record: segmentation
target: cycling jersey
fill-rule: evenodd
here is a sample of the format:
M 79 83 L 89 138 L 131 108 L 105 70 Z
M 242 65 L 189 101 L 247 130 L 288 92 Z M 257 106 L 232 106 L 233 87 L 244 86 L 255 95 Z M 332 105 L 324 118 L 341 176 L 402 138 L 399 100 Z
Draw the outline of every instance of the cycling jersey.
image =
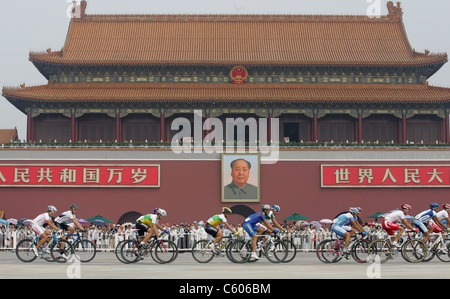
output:
M 243 226 L 244 230 L 248 233 L 250 237 L 252 237 L 257 234 L 256 233 L 258 228 L 258 224 L 266 219 L 266 217 L 265 213 L 261 211 L 261 212 L 256 213 L 249 216 L 245 219 Z
M 348 225 L 352 222 L 350 221 L 357 221 L 357 217 L 355 217 L 350 213 L 345 213 L 338 216 L 338 217 L 333 220 L 333 225 L 344 226 Z
M 67 224 L 71 222 L 71 219 L 75 219 L 76 217 L 74 213 L 73 214 L 71 210 L 67 210 L 69 211 L 64 212 L 55 219 L 55 222 L 62 224 Z
M 334 232 L 339 236 L 344 236 L 345 233 L 351 231 L 351 227 L 348 225 L 353 221 L 357 221 L 357 217 L 355 217 L 350 213 L 343 213 L 333 220 L 333 224 L 331 228 L 333 232 Z
M 142 216 L 137 219 L 137 222 L 141 222 L 148 225 L 152 225 L 158 223 L 157 215 L 155 214 L 147 214 Z
M 442 221 L 448 218 L 449 216 L 447 211 L 445 210 L 441 210 L 443 211 L 438 212 L 436 215 L 439 220 Z
M 41 236 L 45 231 L 44 224 L 46 224 L 48 220 L 51 220 L 51 218 L 48 212 L 38 215 L 36 218 L 35 217 L 32 221 L 31 226 L 33 231 L 39 236 Z
M 404 212 L 399 210 L 390 213 L 386 215 L 384 221 L 382 222 L 382 226 L 390 236 L 394 235 L 394 232 L 400 228 L 400 225 L 396 223 L 406 218 L 405 217 Z
M 207 223 L 208 223 L 213 226 L 221 225 L 222 223 L 227 222 L 227 220 L 224 214 L 218 214 L 220 215 L 215 215 L 208 219 Z
M 426 223 L 434 217 L 436 216 L 436 212 L 432 209 L 430 209 L 422 212 L 415 216 L 415 219 L 421 221 L 422 223 Z

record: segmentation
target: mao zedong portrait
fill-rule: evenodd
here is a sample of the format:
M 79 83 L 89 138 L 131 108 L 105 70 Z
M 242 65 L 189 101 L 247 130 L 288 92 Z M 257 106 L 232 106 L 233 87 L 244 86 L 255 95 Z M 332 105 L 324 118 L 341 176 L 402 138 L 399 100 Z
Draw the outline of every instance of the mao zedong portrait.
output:
M 224 187 L 224 199 L 228 200 L 233 199 L 245 199 L 254 200 L 258 199 L 258 191 L 257 186 L 247 183 L 250 175 L 251 163 L 244 159 L 240 158 L 239 159 L 233 160 L 230 164 L 231 168 L 231 172 L 232 182 Z

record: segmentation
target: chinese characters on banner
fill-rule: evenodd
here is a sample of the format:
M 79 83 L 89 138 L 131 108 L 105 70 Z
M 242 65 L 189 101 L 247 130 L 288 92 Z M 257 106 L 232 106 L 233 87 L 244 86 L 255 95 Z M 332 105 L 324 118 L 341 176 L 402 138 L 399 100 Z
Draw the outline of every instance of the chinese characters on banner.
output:
M 0 187 L 160 187 L 160 165 L 105 165 L 107 164 L 94 165 L 48 164 L 44 165 L 22 164 L 0 164 Z
M 397 164 L 393 165 L 321 165 L 321 188 L 348 187 L 437 187 L 450 187 L 450 165 L 418 165 L 412 164 L 400 165 Z

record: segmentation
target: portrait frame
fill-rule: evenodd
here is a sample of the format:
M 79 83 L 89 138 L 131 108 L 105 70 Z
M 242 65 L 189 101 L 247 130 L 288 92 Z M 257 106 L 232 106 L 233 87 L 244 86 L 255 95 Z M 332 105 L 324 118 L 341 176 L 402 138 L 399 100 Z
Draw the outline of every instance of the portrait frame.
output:
M 260 202 L 260 153 L 222 153 L 221 160 L 221 202 Z M 249 172 L 248 180 L 245 186 L 240 190 L 234 185 L 232 176 L 231 163 L 237 160 L 243 160 L 250 162 L 251 166 Z

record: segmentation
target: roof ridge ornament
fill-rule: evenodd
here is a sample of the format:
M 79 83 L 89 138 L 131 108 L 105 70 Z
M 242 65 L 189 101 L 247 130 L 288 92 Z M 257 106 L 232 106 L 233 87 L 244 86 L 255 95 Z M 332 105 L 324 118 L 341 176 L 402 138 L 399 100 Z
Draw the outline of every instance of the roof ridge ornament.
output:
M 80 3 L 80 5 L 78 5 L 77 1 L 73 1 L 73 5 L 71 15 L 72 19 L 73 18 L 81 19 L 84 18 L 87 6 L 87 2 L 86 0 L 82 0 Z
M 393 20 L 394 20 L 398 21 L 402 19 L 403 12 L 401 6 L 401 2 L 396 2 L 396 6 L 393 5 L 395 4 L 391 1 L 388 1 L 387 4 L 387 8 L 389 13 L 388 16 Z

